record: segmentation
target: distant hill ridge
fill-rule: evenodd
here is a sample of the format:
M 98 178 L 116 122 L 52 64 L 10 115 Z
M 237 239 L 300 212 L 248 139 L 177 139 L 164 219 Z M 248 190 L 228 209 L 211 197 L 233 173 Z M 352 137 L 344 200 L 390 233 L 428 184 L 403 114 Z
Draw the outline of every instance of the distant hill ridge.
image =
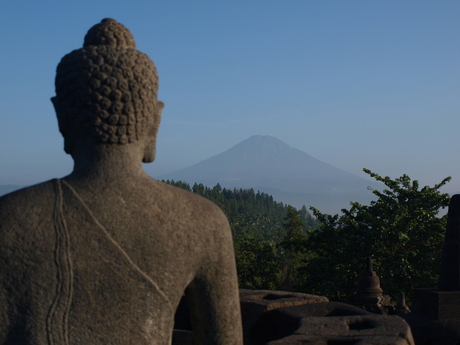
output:
M 303 205 L 316 207 L 324 213 L 339 213 L 341 208 L 349 208 L 349 201 L 356 201 L 367 204 L 374 196 L 366 187 L 370 186 L 376 188 L 382 185 L 373 181 L 367 180 L 323 162 L 298 149 L 294 148 L 274 137 L 266 135 L 254 135 L 231 148 L 217 155 L 186 168 L 155 177 L 159 179 L 181 181 L 191 184 L 200 183 L 213 188 L 217 183 L 226 188 L 252 188 L 271 195 L 277 201 L 292 205 L 299 208 Z M 0 196 L 26 186 L 6 185 L 0 187 Z
M 377 187 L 377 183 L 362 178 L 325 163 L 298 149 L 292 147 L 278 139 L 267 135 L 254 135 L 222 153 L 183 169 L 156 177 L 165 180 L 182 180 L 192 184 L 196 182 L 212 187 L 218 183 L 227 188 L 253 188 L 272 195 L 277 200 L 300 207 L 304 204 L 308 206 L 312 205 L 324 212 L 338 213 L 342 207 L 347 209 L 350 201 L 356 201 L 367 203 L 371 200 L 373 195 L 367 190 L 368 186 Z

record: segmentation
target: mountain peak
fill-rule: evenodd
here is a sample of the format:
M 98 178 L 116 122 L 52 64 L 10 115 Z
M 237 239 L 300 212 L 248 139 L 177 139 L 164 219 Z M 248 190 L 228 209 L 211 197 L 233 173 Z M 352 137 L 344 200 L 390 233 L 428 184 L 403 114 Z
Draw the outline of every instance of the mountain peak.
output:
M 252 136 L 242 142 L 249 141 L 255 141 L 253 142 L 260 141 L 270 141 L 280 143 L 284 145 L 288 145 L 287 144 L 276 138 L 272 136 L 268 135 L 252 135 Z
M 236 146 L 241 144 L 250 145 L 266 145 L 268 144 L 282 146 L 291 148 L 292 147 L 282 141 L 272 136 L 268 135 L 254 135 L 252 136 L 236 145 Z
M 272 136 L 266 135 L 254 135 L 247 139 L 244 140 L 228 150 L 218 155 L 211 158 L 210 159 L 223 155 L 227 160 L 231 157 L 241 162 L 245 161 L 249 164 L 254 165 L 264 163 L 264 165 L 272 163 L 275 164 L 286 160 L 286 158 L 293 155 L 296 150 L 297 155 L 300 153 L 307 155 L 307 154 L 290 146 L 282 141 Z M 314 158 L 309 156 L 312 160 Z
M 277 192 L 291 194 L 313 195 L 334 198 L 340 195 L 350 197 L 347 201 L 358 201 L 353 196 L 369 194 L 367 188 L 372 182 L 359 177 L 323 162 L 298 149 L 292 147 L 277 138 L 267 135 L 254 135 L 227 150 L 217 155 L 184 169 L 158 177 L 167 180 L 181 180 L 192 184 L 196 182 L 212 187 L 218 183 L 227 188 L 253 188 L 257 190 L 268 192 L 275 196 Z M 288 202 L 299 208 L 299 202 L 291 202 L 286 199 L 279 201 Z M 309 200 L 305 200 L 303 204 L 308 204 Z

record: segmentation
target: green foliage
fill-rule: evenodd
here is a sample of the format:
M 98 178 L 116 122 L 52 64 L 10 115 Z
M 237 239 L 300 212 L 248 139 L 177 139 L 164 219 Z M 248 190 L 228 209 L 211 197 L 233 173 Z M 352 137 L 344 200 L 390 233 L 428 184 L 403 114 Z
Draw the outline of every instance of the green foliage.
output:
M 252 237 L 245 237 L 235 243 L 235 253 L 238 275 L 239 285 L 241 288 L 258 289 L 264 289 L 275 290 L 277 289 L 283 266 L 281 258 L 275 242 L 263 240 L 258 240 Z
M 284 222 L 283 226 L 285 229 L 286 234 L 285 237 L 285 241 L 293 241 L 307 238 L 303 230 L 305 225 L 303 221 L 300 216 L 300 211 L 298 211 L 293 207 L 289 205 L 287 207 L 287 213 L 285 219 L 284 217 Z
M 352 201 L 350 210 L 342 209 L 342 216 L 323 214 L 313 207 L 313 213 L 321 223 L 320 230 L 310 231 L 307 247 L 311 257 L 301 270 L 307 278 L 302 288 L 311 293 L 318 293 L 333 296 L 336 291 L 340 291 L 344 296 L 353 293 L 357 283 L 358 276 L 362 270 L 367 257 L 373 257 L 374 267 L 381 279 L 383 291 L 393 296 L 402 291 L 410 297 L 414 287 L 433 287 L 437 283 L 441 252 L 446 224 L 446 217 L 438 217 L 438 211 L 448 205 L 450 197 L 447 193 L 442 193 L 438 190 L 450 180 L 450 176 L 433 187 L 426 186 L 420 189 L 418 181 L 412 181 L 406 174 L 394 180 L 388 177 L 383 177 L 364 168 L 367 174 L 386 185 L 383 191 L 371 190 L 378 197 L 368 205 L 363 205 Z
M 306 234 L 304 231 L 305 224 L 301 217 L 301 211 L 297 211 L 293 206 L 287 206 L 287 214 L 284 220 L 283 226 L 285 230 L 285 236 L 283 240 L 280 244 L 280 246 L 283 250 L 284 265 L 281 289 L 289 291 L 294 290 L 299 281 L 299 268 L 305 260 L 305 253 L 307 238 Z
M 257 289 L 283 289 L 332 296 L 338 291 L 344 296 L 354 293 L 367 256 L 373 257 L 374 267 L 381 279 L 383 291 L 393 296 L 402 291 L 410 298 L 414 287 L 433 287 L 437 283 L 441 251 L 446 224 L 446 217 L 438 217 L 438 210 L 447 206 L 450 198 L 448 194 L 439 191 L 451 178 L 445 179 L 433 187 L 426 186 L 421 189 L 417 180 L 412 181 L 406 174 L 393 180 L 364 169 L 367 174 L 384 184 L 384 190 L 371 190 L 377 199 L 368 205 L 352 202 L 350 209 L 343 209 L 341 215 L 327 215 L 312 207 L 314 217 L 303 207 L 298 212 L 294 207 L 275 202 L 272 196 L 249 189 L 225 189 L 218 184 L 212 188 L 196 183 L 191 187 L 187 183 L 170 181 L 165 182 L 205 197 L 217 204 L 228 217 L 234 238 L 239 283 L 241 287 Z
M 309 229 L 316 229 L 318 228 L 320 224 L 317 219 L 310 214 L 307 210 L 305 205 L 304 204 L 299 212 L 299 216 L 300 218 L 303 222 L 303 230 L 306 234 Z

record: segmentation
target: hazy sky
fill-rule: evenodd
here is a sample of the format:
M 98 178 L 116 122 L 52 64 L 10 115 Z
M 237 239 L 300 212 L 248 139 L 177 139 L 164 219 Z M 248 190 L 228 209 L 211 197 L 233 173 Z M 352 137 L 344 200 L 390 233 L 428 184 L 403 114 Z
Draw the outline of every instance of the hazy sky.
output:
M 134 35 L 138 49 L 149 55 L 156 65 L 160 76 L 159 98 L 166 103 L 158 138 L 157 160 L 145 168 L 153 176 L 190 165 L 226 150 L 254 134 L 271 135 L 325 162 L 363 177 L 361 169 L 365 167 L 383 175 L 397 177 L 405 173 L 424 184 L 434 185 L 449 175 L 454 179 L 444 191 L 460 193 L 460 1 L 454 1 L 201 1 L 197 0 L 147 1 L 45 1 L 1 1 L 0 8 L 0 184 L 29 184 L 65 175 L 72 170 L 72 159 L 62 151 L 63 141 L 59 133 L 50 97 L 54 96 L 54 78 L 56 65 L 65 54 L 81 47 L 87 30 L 103 18 L 112 17 L 126 26 Z

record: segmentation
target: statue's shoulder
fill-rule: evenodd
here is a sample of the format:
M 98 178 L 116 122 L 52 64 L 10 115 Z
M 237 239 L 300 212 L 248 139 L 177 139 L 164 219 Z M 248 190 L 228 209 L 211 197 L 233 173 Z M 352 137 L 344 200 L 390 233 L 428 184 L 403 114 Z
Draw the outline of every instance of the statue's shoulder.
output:
M 189 215 L 197 220 L 201 220 L 208 222 L 211 218 L 220 222 L 227 223 L 227 219 L 222 210 L 215 204 L 211 201 L 203 197 L 191 192 L 165 183 L 156 180 L 158 188 L 162 191 L 159 193 L 162 197 L 162 201 L 169 206 L 171 210 L 176 210 L 174 211 L 185 215 Z
M 41 217 L 43 213 L 49 213 L 53 208 L 55 200 L 55 180 L 51 180 L 46 182 L 45 182 L 18 190 L 2 196 L 0 199 L 0 226 L 8 222 L 18 222 L 18 219 L 31 221 L 32 220 L 38 220 L 37 217 Z

